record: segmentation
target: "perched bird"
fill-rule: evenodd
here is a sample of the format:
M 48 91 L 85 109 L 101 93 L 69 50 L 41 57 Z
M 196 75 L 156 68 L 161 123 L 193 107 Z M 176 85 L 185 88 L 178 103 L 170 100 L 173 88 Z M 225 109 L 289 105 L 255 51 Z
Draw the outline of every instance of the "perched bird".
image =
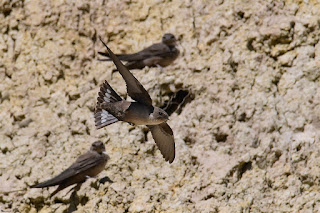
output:
M 155 141 L 166 161 L 172 163 L 175 157 L 175 145 L 173 132 L 169 125 L 166 122 L 169 118 L 167 113 L 160 108 L 152 105 L 152 101 L 150 96 L 143 86 L 121 62 L 100 38 L 101 42 L 105 45 L 111 58 L 125 81 L 127 86 L 127 94 L 136 102 L 130 102 L 122 99 L 112 88 L 106 80 L 100 88 L 99 96 L 97 99 L 97 104 L 95 112 L 95 124 L 98 129 L 109 125 L 118 121 L 123 121 L 137 125 L 147 125 L 150 130 Z
M 136 53 L 130 54 L 115 54 L 119 59 L 123 61 L 128 61 L 125 65 L 129 70 L 134 69 L 141 69 L 145 67 L 145 66 L 152 67 L 158 66 L 163 67 L 167 66 L 173 62 L 179 55 L 179 51 L 176 47 L 176 39 L 174 35 L 169 33 L 163 35 L 161 43 L 157 43 L 150 46 Z M 112 60 L 109 53 L 101 52 L 97 52 L 101 55 L 110 58 L 108 59 L 100 59 L 103 61 L 110 61 Z
M 64 171 L 55 177 L 51 179 L 35 185 L 31 186 L 31 188 L 41 188 L 59 185 L 57 189 L 52 193 L 50 197 L 54 196 L 57 193 L 67 187 L 74 184 L 80 185 L 84 182 L 90 177 L 93 177 L 99 174 L 104 169 L 106 164 L 110 157 L 105 153 L 105 148 L 104 144 L 100 141 L 95 141 L 97 142 L 92 143 L 90 150 L 86 153 L 78 157 L 75 163 L 74 163 L 68 168 Z

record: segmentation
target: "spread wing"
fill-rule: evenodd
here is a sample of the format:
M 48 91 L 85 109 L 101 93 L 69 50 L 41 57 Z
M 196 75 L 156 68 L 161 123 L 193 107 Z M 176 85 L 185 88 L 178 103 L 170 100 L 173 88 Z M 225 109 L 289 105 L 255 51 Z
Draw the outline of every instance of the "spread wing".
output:
M 127 92 L 130 97 L 136 101 L 147 105 L 152 105 L 152 100 L 150 96 L 143 86 L 141 84 L 133 75 L 122 63 L 114 54 L 102 40 L 100 37 L 101 41 L 107 49 L 109 53 L 111 59 L 112 59 L 118 70 L 124 79 L 126 83 L 127 87 Z
M 161 153 L 167 162 L 168 160 L 170 164 L 171 163 L 172 163 L 175 157 L 175 144 L 174 139 L 173 132 L 169 125 L 165 122 L 158 125 L 150 126 L 148 126 L 151 131 L 153 137 L 157 145 L 160 150 Z
M 38 184 L 33 186 L 35 188 L 41 188 L 51 186 L 58 185 L 65 180 L 74 176 L 80 173 L 86 172 L 89 169 L 99 164 L 104 162 L 104 158 L 100 155 L 89 151 L 83 155 L 79 156 L 75 163 L 74 163 L 68 168 L 57 176 L 47 181 Z

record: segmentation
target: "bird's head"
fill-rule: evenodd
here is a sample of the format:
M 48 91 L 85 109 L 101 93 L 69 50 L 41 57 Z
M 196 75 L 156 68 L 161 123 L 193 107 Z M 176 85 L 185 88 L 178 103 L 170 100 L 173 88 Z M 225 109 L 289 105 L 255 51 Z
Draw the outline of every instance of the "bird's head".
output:
M 162 38 L 162 42 L 168 45 L 175 45 L 177 40 L 176 39 L 174 35 L 170 33 L 165 33 L 167 34 L 164 34 Z
M 168 119 L 169 121 L 169 117 L 168 115 L 163 109 L 156 107 L 154 107 L 154 109 L 152 113 L 150 114 L 150 118 L 153 120 L 154 124 L 159 124 L 167 121 Z
M 99 141 L 94 141 L 96 142 L 92 143 L 90 150 L 93 151 L 95 151 L 99 153 L 100 154 L 104 152 L 105 152 L 105 144 L 104 146 L 103 142 Z

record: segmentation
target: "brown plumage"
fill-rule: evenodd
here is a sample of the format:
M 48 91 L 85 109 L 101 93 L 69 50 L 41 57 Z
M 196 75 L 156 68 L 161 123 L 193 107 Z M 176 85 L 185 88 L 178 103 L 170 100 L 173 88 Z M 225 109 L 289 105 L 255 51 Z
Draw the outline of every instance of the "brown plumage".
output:
M 95 124 L 98 129 L 109 125 L 119 120 L 138 125 L 147 125 L 150 130 L 155 141 L 166 161 L 172 163 L 175 157 L 175 145 L 173 133 L 170 127 L 166 122 L 169 118 L 166 112 L 160 108 L 152 105 L 152 100 L 149 94 L 141 84 L 113 53 L 100 38 L 100 39 L 107 49 L 110 57 L 113 61 L 126 83 L 127 87 L 127 94 L 136 102 L 130 102 L 122 99 L 112 88 L 106 80 L 102 86 L 101 85 L 95 113 Z
M 126 61 L 127 63 L 125 65 L 129 70 L 134 69 L 143 69 L 145 66 L 152 67 L 158 66 L 165 67 L 171 64 L 178 56 L 180 52 L 176 47 L 176 39 L 173 34 L 167 33 L 162 36 L 162 42 L 154 44 L 136 53 L 130 54 L 115 54 L 121 61 Z M 108 58 L 109 59 L 99 59 L 102 61 L 110 61 L 112 60 L 109 53 L 102 52 L 98 52 L 99 54 Z M 117 69 L 112 71 L 118 71 Z
M 52 193 L 50 197 L 54 196 L 57 193 L 67 187 L 74 184 L 80 184 L 84 182 L 89 177 L 93 177 L 99 174 L 104 169 L 106 164 L 109 159 L 108 155 L 103 152 L 105 152 L 105 148 L 104 144 L 100 141 L 95 141 L 91 146 L 90 150 L 84 154 L 78 157 L 75 163 L 74 163 L 68 168 L 64 171 L 55 177 L 51 179 L 35 185 L 31 186 L 31 188 L 41 188 L 54 186 L 58 185 L 58 188 Z

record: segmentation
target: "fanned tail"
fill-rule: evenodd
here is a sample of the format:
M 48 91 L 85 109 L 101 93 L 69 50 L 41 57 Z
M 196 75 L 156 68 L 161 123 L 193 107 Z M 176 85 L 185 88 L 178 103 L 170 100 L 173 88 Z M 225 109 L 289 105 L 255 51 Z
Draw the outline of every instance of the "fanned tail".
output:
M 95 125 L 97 129 L 99 129 L 109 125 L 118 121 L 119 120 L 115 117 L 113 115 L 103 108 L 103 104 L 106 103 L 112 103 L 120 101 L 122 101 L 122 99 L 113 89 L 108 83 L 106 80 L 100 87 L 99 96 L 97 99 L 97 104 L 94 117 L 95 117 Z
M 95 118 L 95 125 L 97 129 L 99 129 L 114 123 L 118 121 L 120 121 L 119 120 L 107 111 L 103 109 L 97 109 L 94 116 Z

